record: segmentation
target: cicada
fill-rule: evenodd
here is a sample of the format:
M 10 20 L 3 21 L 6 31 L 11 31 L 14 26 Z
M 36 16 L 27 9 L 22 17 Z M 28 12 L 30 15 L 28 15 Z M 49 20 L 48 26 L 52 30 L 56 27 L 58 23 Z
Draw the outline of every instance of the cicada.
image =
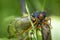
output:
M 30 18 L 29 20 L 28 16 L 24 17 L 15 18 L 11 23 L 10 21 L 10 24 L 8 25 L 8 29 L 9 37 L 15 36 L 14 35 L 20 39 L 18 40 L 30 40 L 28 39 L 32 40 L 32 36 L 29 37 L 28 34 L 31 29 L 32 31 L 31 33 L 34 35 L 33 31 L 34 32 L 32 29 L 32 26 L 30 20 L 29 22 Z M 36 29 L 36 31 L 39 30 L 40 30 L 40 31 L 42 35 L 42 40 L 51 40 L 51 30 L 50 32 L 51 19 L 47 17 L 45 17 L 45 14 L 41 14 L 42 13 L 43 13 L 45 12 L 41 12 L 40 14 L 38 12 L 38 15 L 33 15 L 30 17 L 32 22 L 34 25 L 34 29 Z M 11 31 L 14 30 L 14 32 Z

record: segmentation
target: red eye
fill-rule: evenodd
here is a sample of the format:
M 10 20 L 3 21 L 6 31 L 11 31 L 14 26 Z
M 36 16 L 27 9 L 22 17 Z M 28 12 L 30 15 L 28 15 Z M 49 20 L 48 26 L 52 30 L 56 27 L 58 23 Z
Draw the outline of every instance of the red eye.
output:
M 43 17 L 43 14 L 38 15 L 41 17 Z
M 39 17 L 39 19 L 43 19 L 44 18 L 43 14 L 40 14 Z

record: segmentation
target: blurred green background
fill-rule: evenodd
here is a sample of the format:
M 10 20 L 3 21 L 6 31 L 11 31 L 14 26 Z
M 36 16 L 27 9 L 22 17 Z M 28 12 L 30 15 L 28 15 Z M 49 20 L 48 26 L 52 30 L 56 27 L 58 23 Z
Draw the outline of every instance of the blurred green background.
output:
M 60 15 L 60 0 L 24 0 L 28 3 L 28 7 L 31 14 L 32 13 L 36 11 L 41 11 L 43 9 L 41 8 L 46 9 L 44 10 L 48 13 L 46 14 L 52 18 L 52 24 L 51 22 L 52 26 L 52 30 L 51 28 L 52 35 L 52 39 L 55 40 L 60 40 L 59 36 L 60 38 L 60 20 L 59 22 L 60 18 L 59 19 Z M 8 37 L 7 29 L 8 25 L 7 27 L 8 23 L 7 21 L 11 18 L 20 17 L 22 14 L 21 9 L 20 0 L 0 0 L 0 38 Z

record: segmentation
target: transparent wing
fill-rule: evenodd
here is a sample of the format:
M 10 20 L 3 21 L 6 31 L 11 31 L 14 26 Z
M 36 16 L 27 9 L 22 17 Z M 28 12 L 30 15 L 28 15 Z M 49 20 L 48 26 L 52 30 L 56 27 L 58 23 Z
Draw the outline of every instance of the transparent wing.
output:
M 45 40 L 51 40 L 51 34 L 50 25 L 47 19 L 45 23 L 46 24 L 42 24 L 42 31 L 41 29 L 42 35 L 42 39 Z

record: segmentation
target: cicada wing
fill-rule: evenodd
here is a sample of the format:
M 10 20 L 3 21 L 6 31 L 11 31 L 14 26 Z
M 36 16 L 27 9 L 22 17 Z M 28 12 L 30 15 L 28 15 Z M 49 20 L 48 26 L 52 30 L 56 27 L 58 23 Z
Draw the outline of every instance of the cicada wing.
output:
M 51 31 L 49 26 L 47 25 L 42 25 L 42 31 L 41 29 L 42 35 L 42 39 L 45 40 L 51 40 Z
M 15 27 L 14 23 L 15 25 L 15 20 L 11 22 L 10 22 L 8 26 L 7 31 L 9 35 L 8 38 L 12 38 L 15 37 L 15 32 L 16 32 Z

